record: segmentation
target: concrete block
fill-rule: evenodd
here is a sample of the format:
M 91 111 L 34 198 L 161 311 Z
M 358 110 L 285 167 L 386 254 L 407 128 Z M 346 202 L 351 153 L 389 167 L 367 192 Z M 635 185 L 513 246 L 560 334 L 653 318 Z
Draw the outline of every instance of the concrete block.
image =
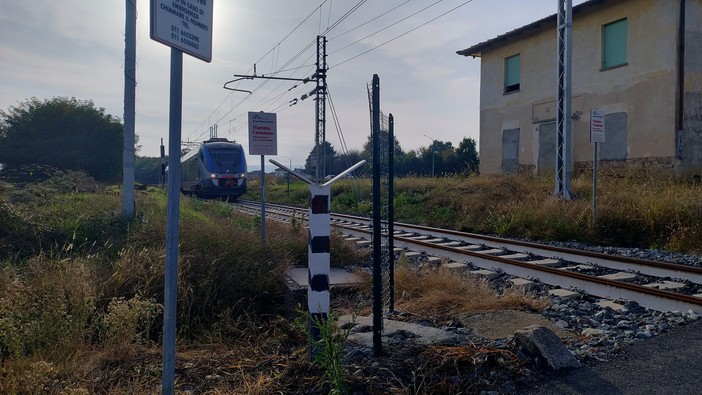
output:
M 427 242 L 430 243 L 442 243 L 446 241 L 444 238 L 433 238 L 431 239 L 424 240 Z
M 555 259 L 547 258 L 545 259 L 535 260 L 531 261 L 527 261 L 527 263 L 533 264 L 538 266 L 549 267 L 554 267 L 559 265 L 560 261 Z
M 469 272 L 470 274 L 479 276 L 490 277 L 497 275 L 497 273 L 493 271 L 484 269 L 479 269 L 481 270 L 474 270 Z
M 597 276 L 600 278 L 617 281 L 627 282 L 632 281 L 636 279 L 636 275 L 632 273 L 622 272 L 617 272 L 619 273 L 608 274 L 610 275 L 605 275 Z
M 422 255 L 422 253 L 414 251 L 405 251 L 401 254 L 408 259 L 416 258 Z
M 355 243 L 359 246 L 368 246 L 373 243 L 369 240 L 359 240 Z
M 580 294 L 576 292 L 564 289 L 553 289 L 548 291 L 548 292 L 551 296 L 558 297 L 565 299 L 572 299 L 580 297 Z
M 514 286 L 520 286 L 527 287 L 531 286 L 535 284 L 534 282 L 526 279 L 517 277 L 518 278 L 513 278 L 509 280 Z
M 520 259 L 527 258 L 528 256 L 527 254 L 521 253 L 514 253 L 512 254 L 499 256 L 502 258 L 511 259 Z
M 431 256 L 427 258 L 428 263 L 431 264 L 439 266 L 443 260 L 443 258 L 439 257 Z
M 466 245 L 468 246 L 464 246 L 458 247 L 458 249 L 468 251 L 474 251 L 482 249 L 482 246 L 478 245 Z
M 444 267 L 450 270 L 462 270 L 467 268 L 468 266 L 467 264 L 458 262 L 448 262 L 442 265 L 442 267 Z
M 482 254 L 490 255 L 494 255 L 502 253 L 504 253 L 504 250 L 500 249 L 487 249 L 489 250 L 484 250 L 474 251 L 474 252 Z
M 438 243 L 442 246 L 449 247 L 458 247 L 462 245 L 462 242 L 456 241 L 449 241 L 451 242 Z

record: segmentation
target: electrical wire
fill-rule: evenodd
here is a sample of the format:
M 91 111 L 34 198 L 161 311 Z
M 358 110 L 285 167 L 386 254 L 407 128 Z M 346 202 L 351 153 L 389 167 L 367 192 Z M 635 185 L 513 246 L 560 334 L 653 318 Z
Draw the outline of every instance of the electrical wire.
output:
M 337 67 L 348 62 L 368 53 L 391 42 L 396 40 L 426 25 L 466 5 L 472 2 L 474 0 L 469 0 L 465 2 L 438 16 L 428 21 L 393 38 L 371 48 L 363 52 L 345 60 L 334 65 L 334 67 Z M 330 65 L 330 69 L 332 68 Z
M 399 8 L 404 5 L 405 5 L 411 1 L 412 0 L 406 0 L 406 1 L 377 16 L 351 29 L 345 32 L 331 38 L 328 40 L 330 41 L 334 40 L 345 35 L 378 19 Z

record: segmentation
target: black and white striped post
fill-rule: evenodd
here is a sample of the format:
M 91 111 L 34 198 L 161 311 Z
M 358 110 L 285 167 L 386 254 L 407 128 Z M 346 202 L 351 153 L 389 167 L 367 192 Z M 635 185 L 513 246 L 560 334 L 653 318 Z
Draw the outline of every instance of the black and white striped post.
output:
M 320 339 L 320 328 L 328 318 L 330 302 L 330 185 L 342 178 L 364 164 L 365 160 L 360 161 L 325 183 L 320 185 L 306 177 L 297 173 L 274 160 L 268 161 L 309 185 L 308 240 L 308 327 L 310 335 L 310 342 L 308 346 L 308 356 L 312 361 L 317 352 L 315 345 Z
M 308 297 L 309 329 L 312 340 L 316 341 L 320 339 L 320 327 L 327 319 L 329 313 L 330 295 L 330 284 L 329 280 L 330 264 L 330 185 L 310 185 L 308 228 Z M 308 356 L 312 359 L 316 351 L 313 343 L 308 349 Z

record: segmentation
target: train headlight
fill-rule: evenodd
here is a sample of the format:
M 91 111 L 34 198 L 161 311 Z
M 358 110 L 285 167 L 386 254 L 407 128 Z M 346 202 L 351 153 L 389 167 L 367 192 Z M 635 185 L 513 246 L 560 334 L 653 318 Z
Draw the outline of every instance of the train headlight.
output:
M 211 173 L 210 176 L 211 180 L 212 179 L 218 178 L 218 175 L 214 173 Z

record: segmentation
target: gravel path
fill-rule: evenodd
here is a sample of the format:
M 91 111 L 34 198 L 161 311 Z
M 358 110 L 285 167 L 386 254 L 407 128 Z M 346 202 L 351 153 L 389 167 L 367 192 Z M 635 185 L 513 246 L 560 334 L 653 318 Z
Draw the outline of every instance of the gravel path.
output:
M 702 321 L 697 321 L 648 340 L 634 343 L 625 348 L 606 362 L 595 362 L 578 369 L 553 374 L 545 379 L 542 384 L 527 393 L 531 395 L 606 394 L 647 394 L 702 394 Z

